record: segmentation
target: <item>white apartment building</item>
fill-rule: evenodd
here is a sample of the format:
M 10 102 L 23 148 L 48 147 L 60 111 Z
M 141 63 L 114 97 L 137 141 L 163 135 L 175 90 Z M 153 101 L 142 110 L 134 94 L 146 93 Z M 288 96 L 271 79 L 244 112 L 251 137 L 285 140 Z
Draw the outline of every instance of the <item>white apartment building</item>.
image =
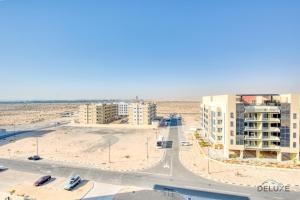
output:
M 118 106 L 118 115 L 121 116 L 127 116 L 128 114 L 128 103 L 124 102 L 119 102 L 115 104 L 119 105 Z
M 273 158 L 279 161 L 286 160 L 294 160 L 299 161 L 300 123 L 300 95 L 296 94 L 285 94 L 281 95 L 277 94 L 242 94 L 240 95 L 231 95 L 209 96 L 203 97 L 201 107 L 200 116 L 200 120 L 203 136 L 209 139 L 214 148 L 222 150 L 225 158 L 235 157 L 246 158 Z
M 136 102 L 138 103 L 131 103 L 128 108 L 129 124 L 134 125 L 151 125 L 152 121 L 156 118 L 156 104 L 152 103 Z

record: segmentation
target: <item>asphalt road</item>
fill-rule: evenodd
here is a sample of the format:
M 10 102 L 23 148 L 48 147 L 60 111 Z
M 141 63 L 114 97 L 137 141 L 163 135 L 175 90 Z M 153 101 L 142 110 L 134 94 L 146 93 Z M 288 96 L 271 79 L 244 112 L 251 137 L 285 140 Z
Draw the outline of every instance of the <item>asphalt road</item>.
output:
M 151 188 L 164 191 L 171 194 L 174 193 L 180 193 L 187 199 L 193 200 L 196 199 L 225 199 L 232 200 L 239 199 L 272 200 L 289 199 L 293 200 L 300 199 L 300 193 L 294 192 L 259 192 L 254 188 L 231 185 L 216 182 L 197 176 L 188 170 L 180 163 L 179 156 L 178 131 L 178 126 L 180 126 L 180 121 L 172 118 L 169 130 L 169 139 L 171 146 L 167 149 L 163 160 L 151 169 L 139 172 L 120 172 L 106 171 L 93 168 L 77 167 L 55 164 L 46 161 L 38 162 L 20 160 L 0 159 L 0 163 L 14 170 L 38 173 L 50 174 L 54 176 L 58 176 L 67 177 L 71 175 L 78 174 L 86 179 L 107 183 L 122 185 L 131 185 L 140 187 Z

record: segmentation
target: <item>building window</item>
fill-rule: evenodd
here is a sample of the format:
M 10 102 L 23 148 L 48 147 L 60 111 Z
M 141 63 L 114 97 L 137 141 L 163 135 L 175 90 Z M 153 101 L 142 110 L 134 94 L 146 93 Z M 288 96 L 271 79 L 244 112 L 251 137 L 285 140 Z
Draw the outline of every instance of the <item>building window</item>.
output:
M 293 128 L 296 129 L 297 128 L 297 124 L 295 123 L 293 123 Z
M 231 127 L 234 127 L 234 122 L 231 121 L 230 124 Z
M 222 124 L 222 120 L 218 120 L 218 125 L 221 125 Z
M 218 128 L 218 132 L 221 133 L 222 132 L 222 128 Z
M 297 119 L 297 114 L 295 113 L 293 113 L 293 119 Z
M 296 148 L 296 142 L 293 142 L 293 148 Z
M 221 117 L 222 116 L 222 112 L 218 112 L 218 117 Z
M 234 118 L 234 113 L 232 111 L 230 114 L 231 119 L 232 118 Z
M 296 138 L 296 132 L 293 133 L 293 138 Z
M 231 139 L 230 142 L 231 145 L 235 144 L 234 143 L 233 139 Z
M 230 133 L 231 136 L 234 136 L 234 131 L 231 130 Z
M 221 141 L 222 140 L 222 136 L 218 136 L 218 140 Z

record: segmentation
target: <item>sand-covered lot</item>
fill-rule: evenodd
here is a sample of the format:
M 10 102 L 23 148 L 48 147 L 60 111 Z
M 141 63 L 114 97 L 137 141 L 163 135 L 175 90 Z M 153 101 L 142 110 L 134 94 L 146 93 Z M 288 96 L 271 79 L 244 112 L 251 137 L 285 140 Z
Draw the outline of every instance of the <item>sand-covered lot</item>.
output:
M 38 136 L 38 146 L 40 156 L 44 159 L 39 162 L 60 162 L 72 165 L 78 165 L 91 166 L 103 169 L 116 170 L 140 170 L 154 165 L 162 159 L 164 151 L 157 149 L 155 145 L 156 137 L 162 134 L 166 136 L 169 130 L 165 129 L 159 129 L 158 134 L 154 128 L 139 129 L 116 127 L 105 128 L 95 127 L 79 127 L 65 126 L 63 127 L 46 129 L 20 135 L 14 138 L 9 138 L 5 141 L 0 141 L 0 156 L 21 159 L 25 159 L 29 156 L 36 154 L 36 136 Z M 76 119 L 76 116 L 68 117 L 62 117 L 60 113 L 67 112 L 77 113 L 79 104 L 47 103 L 31 104 L 0 104 L 0 127 L 8 126 L 8 130 L 13 130 L 11 124 L 20 124 L 15 130 L 22 130 L 23 127 L 30 126 L 32 130 L 36 125 L 42 123 L 50 123 L 52 119 L 65 120 Z M 157 116 L 167 116 L 171 113 L 175 112 L 181 114 L 185 125 L 194 126 L 199 125 L 199 102 L 157 101 Z M 148 160 L 147 157 L 147 139 L 148 141 Z
M 199 126 L 200 124 L 199 119 L 200 121 L 200 100 L 199 102 L 195 101 L 158 101 L 157 104 L 157 112 L 158 116 L 163 116 L 167 117 L 169 112 L 170 113 L 177 113 L 181 115 L 183 119 L 183 123 L 188 126 Z
M 165 151 L 156 148 L 155 144 L 156 140 L 156 135 L 163 134 L 167 135 L 168 129 L 159 129 L 157 134 L 155 129 L 126 129 L 96 128 L 64 127 L 63 126 L 56 129 L 46 130 L 26 135 L 21 135 L 14 138 L 10 138 L 5 141 L 0 141 L 0 156 L 21 159 L 25 159 L 29 156 L 36 154 L 37 149 L 36 146 L 38 137 L 38 147 L 39 155 L 44 159 L 41 161 L 52 161 L 61 162 L 74 165 L 78 165 L 91 166 L 104 169 L 117 170 L 135 170 L 149 167 L 160 161 Z M 148 147 L 148 160 L 147 157 L 147 145 Z M 110 163 L 109 160 L 109 153 L 110 155 Z
M 52 120 L 61 117 L 61 113 L 66 112 L 75 112 L 79 109 L 77 104 L 55 103 L 39 103 L 41 104 L 33 103 L 21 103 L 19 104 L 0 104 L 0 126 L 9 126 L 14 124 L 17 125 L 32 124 L 37 122 L 46 121 Z

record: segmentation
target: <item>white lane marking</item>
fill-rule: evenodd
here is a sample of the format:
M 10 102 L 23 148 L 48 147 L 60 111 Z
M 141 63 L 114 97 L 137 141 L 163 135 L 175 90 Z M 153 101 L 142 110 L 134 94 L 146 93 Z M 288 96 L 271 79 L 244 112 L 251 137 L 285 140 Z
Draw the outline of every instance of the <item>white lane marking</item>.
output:
M 167 162 L 166 162 L 164 166 L 162 167 L 165 168 L 170 168 L 170 167 Z
M 163 176 L 170 177 L 170 175 L 168 174 L 157 173 L 145 172 L 133 172 L 136 174 L 142 174 L 155 175 Z

